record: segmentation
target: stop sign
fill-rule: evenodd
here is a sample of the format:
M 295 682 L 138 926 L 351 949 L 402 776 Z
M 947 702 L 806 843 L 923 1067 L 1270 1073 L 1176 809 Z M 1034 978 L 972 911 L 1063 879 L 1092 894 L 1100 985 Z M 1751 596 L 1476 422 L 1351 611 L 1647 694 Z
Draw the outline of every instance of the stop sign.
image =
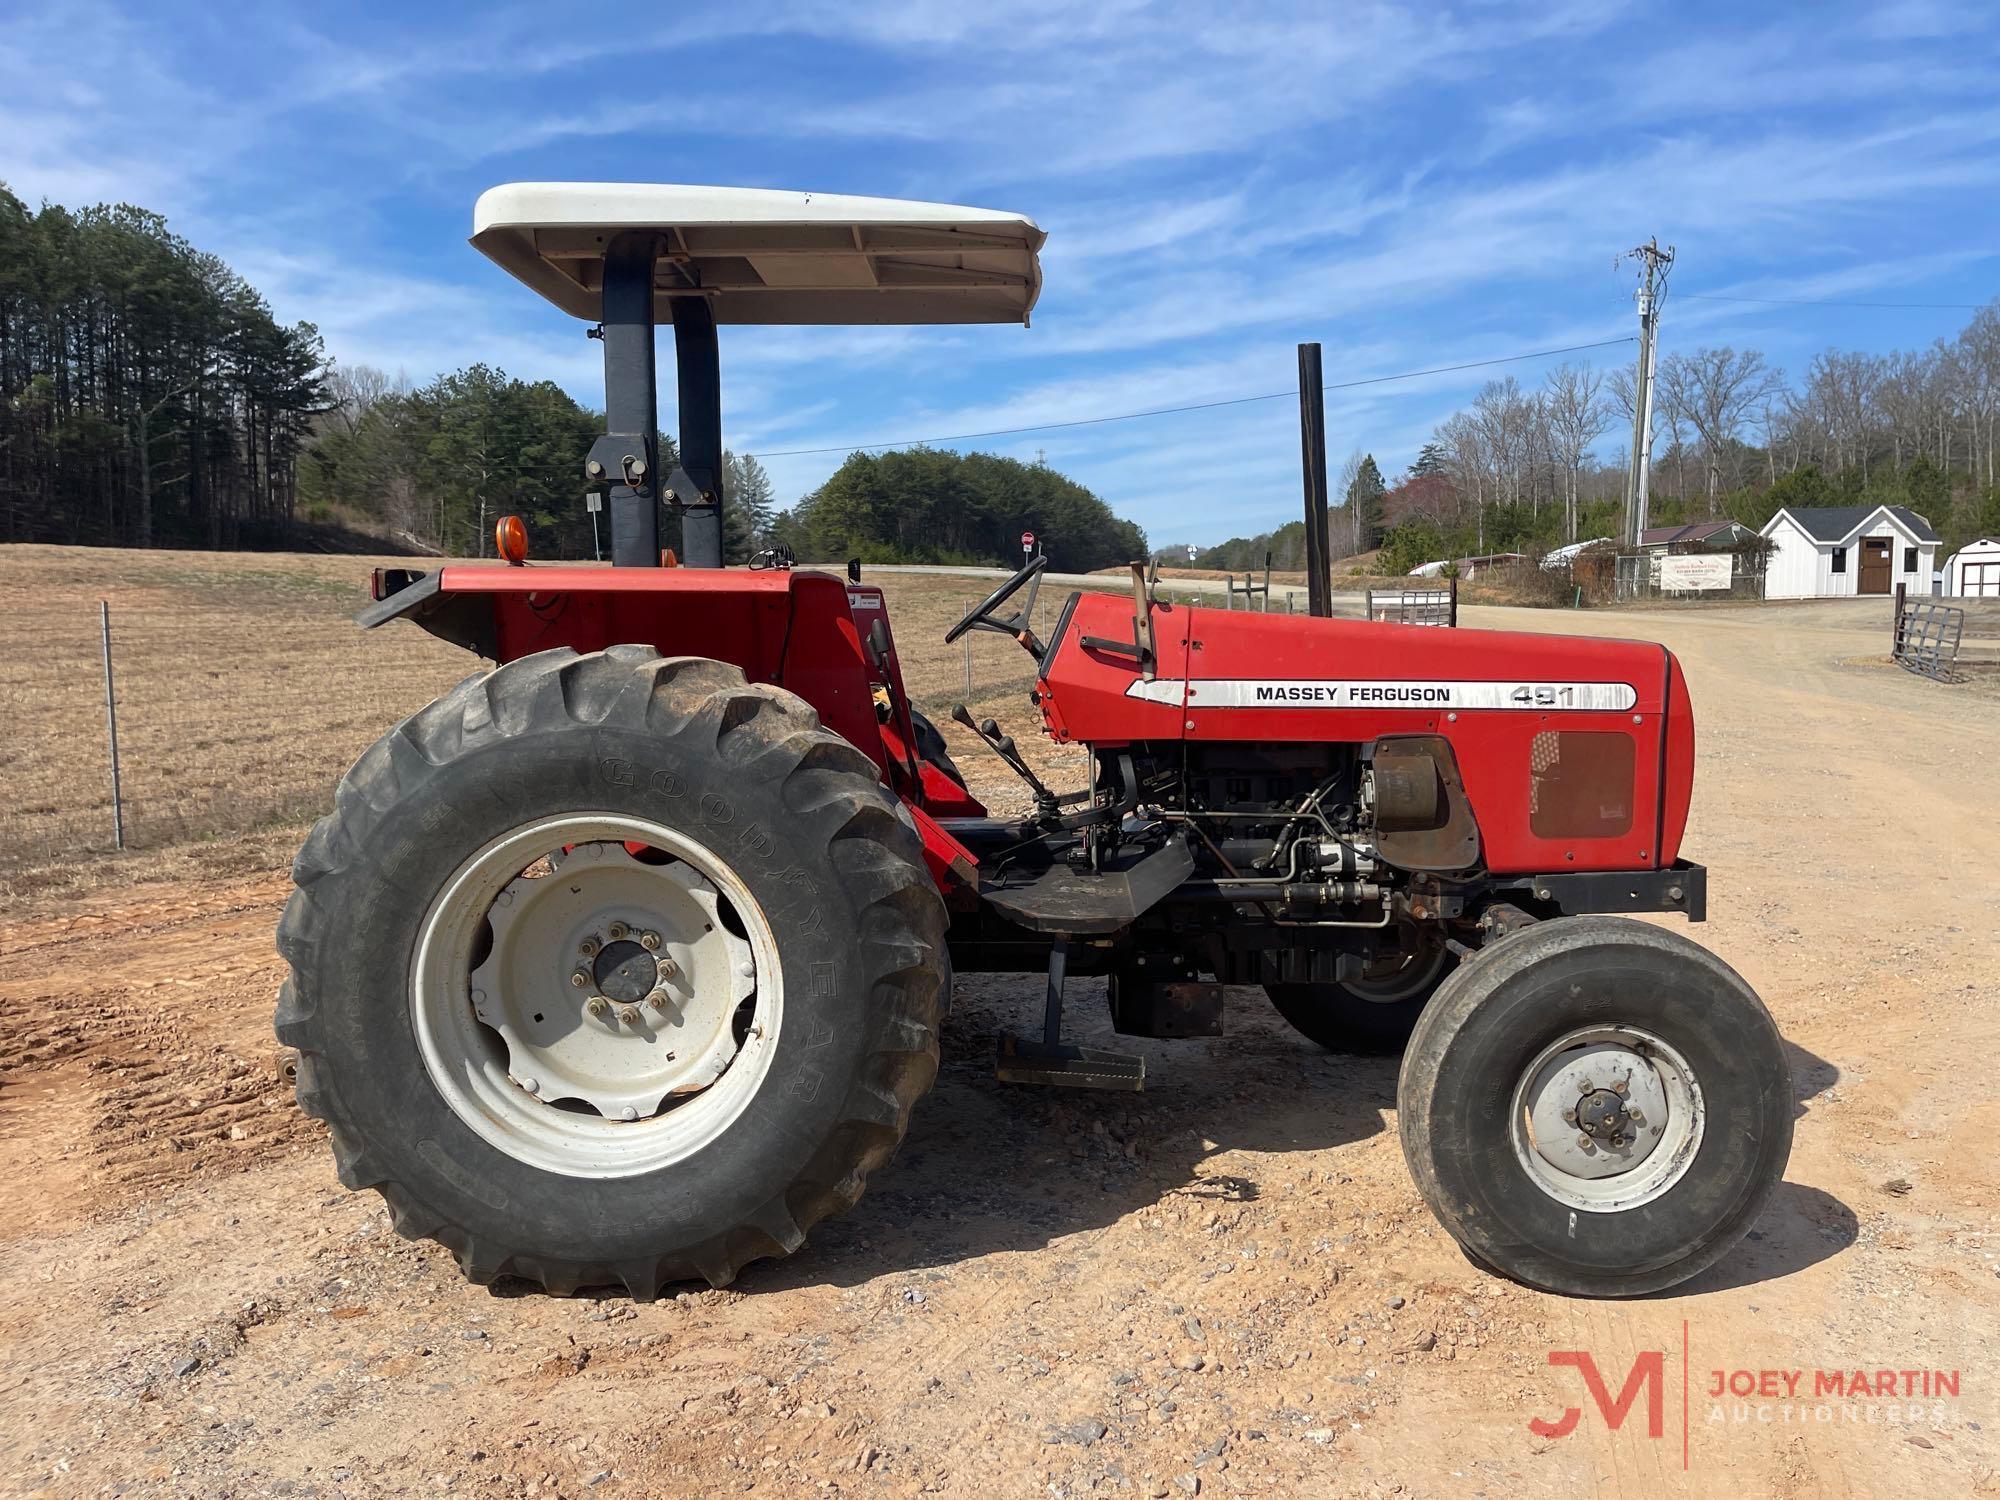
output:
M 1031 531 L 1024 531 L 1021 535 L 1021 544 L 1024 554 L 1033 554 L 1036 540 L 1035 534 Z

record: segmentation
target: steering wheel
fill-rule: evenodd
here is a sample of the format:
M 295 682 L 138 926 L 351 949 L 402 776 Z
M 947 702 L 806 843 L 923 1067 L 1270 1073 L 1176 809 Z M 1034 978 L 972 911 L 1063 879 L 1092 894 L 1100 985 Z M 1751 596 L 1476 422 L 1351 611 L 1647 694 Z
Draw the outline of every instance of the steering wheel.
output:
M 968 616 L 948 630 L 944 637 L 945 644 L 954 643 L 973 629 L 986 629 L 1018 638 L 1027 631 L 1039 586 L 1039 579 L 1049 563 L 1046 555 L 1037 555 L 976 606 Z M 1024 587 L 1028 586 L 1028 594 L 1021 608 L 1003 619 L 994 612 Z

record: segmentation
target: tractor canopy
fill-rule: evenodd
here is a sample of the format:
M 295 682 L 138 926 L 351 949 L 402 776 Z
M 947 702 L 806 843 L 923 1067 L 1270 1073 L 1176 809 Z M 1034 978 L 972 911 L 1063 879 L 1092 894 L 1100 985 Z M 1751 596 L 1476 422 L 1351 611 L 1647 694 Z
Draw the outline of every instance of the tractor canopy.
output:
M 1000 211 L 898 200 L 748 188 L 600 183 L 516 183 L 489 189 L 475 204 L 472 245 L 560 309 L 596 324 L 604 348 L 606 431 L 585 462 L 585 479 L 608 492 L 615 565 L 657 566 L 659 503 L 680 512 L 686 563 L 699 568 L 721 567 L 722 433 L 717 326 L 727 324 L 885 324 L 1026 323 L 1039 293 L 1042 231 L 1031 219 Z M 675 330 L 680 468 L 663 475 L 658 464 L 654 329 L 663 322 Z
M 672 321 L 673 302 L 689 297 L 706 303 L 716 324 L 873 324 L 1026 323 L 1041 287 L 1038 253 L 1046 235 L 1031 219 L 1003 211 L 894 199 L 747 188 L 607 183 L 517 183 L 491 188 L 476 203 L 471 244 L 565 312 L 590 321 L 599 320 L 608 245 L 630 230 L 656 236 L 653 288 L 658 321 Z

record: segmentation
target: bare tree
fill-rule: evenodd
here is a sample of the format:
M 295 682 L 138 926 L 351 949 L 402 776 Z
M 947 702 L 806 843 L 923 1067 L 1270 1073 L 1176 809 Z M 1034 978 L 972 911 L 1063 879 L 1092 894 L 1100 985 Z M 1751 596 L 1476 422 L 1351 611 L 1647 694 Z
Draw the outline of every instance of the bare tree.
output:
M 1541 418 L 1535 398 L 1524 395 L 1513 376 L 1485 384 L 1471 406 L 1471 418 L 1477 424 L 1489 457 L 1495 483 L 1495 498 L 1518 504 L 1529 488 L 1537 451 L 1536 428 Z
M 1747 416 L 1782 386 L 1781 374 L 1767 365 L 1761 352 L 1720 347 L 1669 355 L 1660 366 L 1658 383 L 1661 400 L 1671 418 L 1679 417 L 1702 440 L 1707 480 L 1706 491 L 1711 515 L 1721 486 L 1723 463 L 1734 449 Z
M 1545 380 L 1540 406 L 1563 483 L 1564 535 L 1568 542 L 1577 541 L 1580 477 L 1586 455 L 1613 421 L 1613 403 L 1604 396 L 1604 378 L 1588 366 L 1565 363 L 1552 370 Z
M 1329 542 L 1336 555 L 1333 560 L 1354 555 L 1362 550 L 1362 530 L 1365 523 L 1359 512 L 1359 508 L 1350 504 L 1344 507 L 1351 513 L 1343 518 L 1338 540 L 1334 540 L 1331 535 L 1333 528 L 1329 526 Z M 1361 469 L 1365 456 L 1360 449 L 1354 449 L 1344 459 L 1330 493 L 1345 496 L 1352 495 L 1355 480 Z
M 328 408 L 327 419 L 351 435 L 371 408 L 397 387 L 390 377 L 380 369 L 368 365 L 342 366 L 336 365 L 329 371 L 326 381 Z
M 1480 423 L 1467 413 L 1458 412 L 1435 430 L 1436 439 L 1443 450 L 1447 476 L 1460 497 L 1472 496 L 1479 549 L 1484 550 L 1484 512 L 1492 467 L 1491 454 Z

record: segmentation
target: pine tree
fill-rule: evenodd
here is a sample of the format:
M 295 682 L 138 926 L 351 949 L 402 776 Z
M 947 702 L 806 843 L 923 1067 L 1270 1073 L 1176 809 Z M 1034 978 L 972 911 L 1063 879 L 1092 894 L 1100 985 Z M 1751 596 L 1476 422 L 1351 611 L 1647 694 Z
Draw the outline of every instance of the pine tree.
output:
M 1446 471 L 1445 453 L 1441 445 L 1434 441 L 1423 443 L 1417 458 L 1408 469 L 1409 476 L 1413 478 L 1431 475 L 1443 475 Z
M 1382 498 L 1387 489 L 1373 455 L 1366 455 L 1347 491 L 1346 501 L 1355 529 L 1356 552 L 1365 552 L 1381 544 L 1383 528 Z

